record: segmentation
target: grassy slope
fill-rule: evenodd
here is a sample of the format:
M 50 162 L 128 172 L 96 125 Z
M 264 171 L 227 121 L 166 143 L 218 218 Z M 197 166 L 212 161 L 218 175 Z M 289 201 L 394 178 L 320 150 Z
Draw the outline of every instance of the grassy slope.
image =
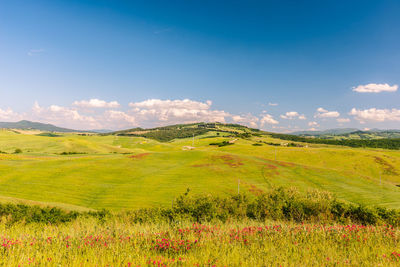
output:
M 377 204 L 400 209 L 400 188 L 394 185 L 400 184 L 400 151 L 372 149 L 359 149 L 321 145 L 313 145 L 300 148 L 295 147 L 251 146 L 256 139 L 278 143 L 283 141 L 264 137 L 256 137 L 253 141 L 240 139 L 233 145 L 219 148 L 207 144 L 227 139 L 222 137 L 214 138 L 196 138 L 195 142 L 196 150 L 183 151 L 182 146 L 192 145 L 192 138 L 163 143 L 139 137 L 93 136 L 82 136 L 67 134 L 61 137 L 50 137 L 20 134 L 2 130 L 0 134 L 0 150 L 11 153 L 17 148 L 24 150 L 23 154 L 0 154 L 0 200 L 6 200 L 10 198 L 31 200 L 73 208 L 108 208 L 116 210 L 158 205 L 170 205 L 173 198 L 182 193 L 189 187 L 196 193 L 232 193 L 237 191 L 237 179 L 241 180 L 241 190 L 257 190 L 279 185 L 292 186 L 305 190 L 311 187 L 328 190 L 345 200 L 367 204 Z M 72 155 L 58 155 L 63 152 L 80 152 L 88 154 Z M 147 153 L 134 159 L 130 156 Z M 382 184 L 378 178 L 382 171 Z M 277 161 L 274 160 L 276 148 Z M 215 132 L 207 135 L 215 136 Z

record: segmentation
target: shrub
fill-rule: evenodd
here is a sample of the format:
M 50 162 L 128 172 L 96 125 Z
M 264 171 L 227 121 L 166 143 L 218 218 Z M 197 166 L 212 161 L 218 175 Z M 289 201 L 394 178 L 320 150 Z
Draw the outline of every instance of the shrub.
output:
M 73 152 L 75 151 L 69 152 L 65 152 L 65 151 L 59 154 L 62 155 L 69 155 L 84 154 L 88 154 L 85 152 Z
M 16 148 L 14 152 L 15 154 L 22 153 L 22 150 L 18 148 L 17 149 Z
M 400 212 L 395 210 L 391 210 L 381 207 L 367 207 L 338 201 L 329 193 L 316 190 L 310 191 L 304 194 L 293 188 L 286 189 L 282 188 L 276 188 L 252 198 L 244 194 L 234 195 L 223 198 L 210 195 L 205 195 L 189 196 L 189 191 L 176 199 L 172 208 L 161 208 L 145 209 L 128 212 L 127 215 L 130 221 L 143 223 L 146 222 L 176 222 L 184 220 L 199 222 L 221 221 L 249 219 L 260 221 L 271 220 L 279 220 L 301 222 L 305 221 L 314 222 L 330 222 L 370 224 L 380 224 L 384 223 L 392 225 L 400 225 Z
M 208 144 L 210 145 L 214 145 L 220 147 L 231 145 L 235 144 L 233 143 L 228 142 L 230 141 L 223 141 L 221 142 L 216 142 Z
M 210 195 L 190 195 L 189 190 L 184 194 L 176 198 L 172 207 L 166 207 L 148 208 L 122 212 L 113 214 L 106 210 L 80 213 L 76 212 L 69 212 L 56 208 L 8 204 L 0 204 L 0 217 L 6 218 L 8 225 L 18 222 L 33 223 L 50 223 L 54 224 L 68 222 L 73 220 L 80 216 L 93 217 L 103 222 L 116 217 L 131 223 L 179 223 L 183 221 L 196 222 L 219 222 L 248 220 L 263 221 L 270 220 L 321 223 L 356 223 L 365 225 L 386 224 L 394 226 L 400 226 L 400 211 L 392 210 L 381 207 L 369 207 L 338 201 L 329 193 L 316 190 L 305 193 L 301 193 L 294 188 L 276 188 L 257 196 L 238 194 L 222 197 Z

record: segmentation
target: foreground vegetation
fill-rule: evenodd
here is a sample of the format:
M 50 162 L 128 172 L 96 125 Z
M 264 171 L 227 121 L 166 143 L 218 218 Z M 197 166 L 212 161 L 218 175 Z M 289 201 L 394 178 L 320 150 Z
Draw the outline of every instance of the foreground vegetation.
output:
M 26 266 L 30 265 L 41 266 L 157 266 L 291 266 L 295 265 L 308 266 L 396 266 L 400 263 L 400 229 L 387 226 L 340 225 L 330 225 L 299 223 L 267 222 L 236 222 L 201 224 L 185 222 L 177 224 L 132 224 L 113 219 L 102 223 L 90 217 L 59 225 L 46 225 L 36 224 L 7 226 L 0 224 L 2 234 L 0 266 Z
M 0 227 L 0 266 L 25 266 L 29 265 L 44 266 L 181 266 L 291 266 L 295 265 L 320 266 L 395 266 L 400 264 L 400 213 L 393 210 L 366 208 L 340 202 L 323 192 L 314 192 L 304 195 L 292 190 L 279 188 L 250 199 L 243 195 L 238 195 L 223 199 L 211 196 L 192 196 L 185 194 L 177 198 L 173 207 L 145 209 L 127 212 L 112 213 L 104 211 L 94 212 L 67 212 L 54 208 L 44 208 L 19 205 L 2 205 L 0 209 L 1 220 Z

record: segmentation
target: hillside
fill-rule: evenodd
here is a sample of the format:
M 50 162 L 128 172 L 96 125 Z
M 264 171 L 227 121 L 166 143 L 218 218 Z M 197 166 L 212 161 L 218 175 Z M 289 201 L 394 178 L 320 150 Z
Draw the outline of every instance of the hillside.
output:
M 182 124 L 146 129 L 136 128 L 109 133 L 105 135 L 130 136 L 143 137 L 153 139 L 162 142 L 168 142 L 175 139 L 194 137 L 208 133 L 223 133 L 230 137 L 245 138 L 249 138 L 253 136 L 267 136 L 291 142 L 285 142 L 290 146 L 302 146 L 305 144 L 293 143 L 295 142 L 319 144 L 338 145 L 352 147 L 366 147 L 392 149 L 400 149 L 400 138 L 326 138 L 323 136 L 302 136 L 290 134 L 285 134 L 273 133 L 262 131 L 237 124 L 209 123 L 194 123 L 192 124 Z M 337 128 L 335 132 L 340 132 Z
M 137 129 L 109 134 L 87 135 L 71 133 L 58 134 L 57 137 L 20 134 L 7 130 L 0 130 L 0 187 L 0 199 L 7 202 L 13 199 L 17 202 L 31 201 L 75 209 L 94 209 L 107 208 L 116 210 L 170 205 L 173 199 L 190 188 L 193 193 L 211 193 L 219 195 L 227 195 L 237 193 L 239 181 L 240 191 L 252 195 L 272 187 L 281 186 L 287 187 L 294 186 L 303 192 L 313 188 L 329 191 L 346 201 L 368 205 L 379 205 L 400 209 L 400 150 L 365 148 L 352 148 L 344 146 L 287 141 L 277 138 L 272 134 L 238 125 L 218 124 L 209 125 L 199 124 L 191 124 L 156 128 L 152 130 Z M 194 130 L 183 130 L 184 135 L 177 133 L 186 128 Z M 15 153 L 16 149 L 20 149 L 22 153 Z
M 339 140 L 354 139 L 358 140 L 363 139 L 367 140 L 378 139 L 383 139 L 387 138 L 392 139 L 400 138 L 400 130 L 384 130 L 374 129 L 366 131 L 362 131 L 357 129 L 351 128 L 341 128 L 337 129 L 331 129 L 323 131 L 308 131 L 294 132 L 290 134 L 305 137 L 313 137 L 323 139 Z
M 34 122 L 25 120 L 20 120 L 22 121 L 14 122 L 0 122 L 0 128 L 7 129 L 24 129 L 24 130 L 28 129 L 44 131 L 49 132 L 80 132 L 77 130 L 69 129 L 55 126 L 51 124 L 47 124 L 38 122 Z

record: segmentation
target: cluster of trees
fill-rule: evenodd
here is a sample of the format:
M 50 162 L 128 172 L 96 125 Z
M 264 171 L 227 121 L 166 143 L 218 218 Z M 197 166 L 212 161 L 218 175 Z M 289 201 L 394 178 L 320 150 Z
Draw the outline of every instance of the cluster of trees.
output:
M 344 146 L 355 147 L 368 147 L 373 148 L 396 149 L 400 149 L 400 138 L 396 139 L 374 139 L 368 140 L 364 139 L 358 140 L 352 139 L 340 140 L 336 140 L 316 138 L 310 138 L 293 135 L 281 134 L 273 133 L 269 133 L 270 137 L 297 142 L 302 142 L 316 144 L 340 145 Z
M 219 142 L 215 142 L 208 144 L 211 145 L 221 147 L 231 145 L 233 145 L 233 143 L 229 143 L 231 142 L 224 140 L 226 141 Z
M 207 129 L 195 128 L 170 128 L 164 127 L 166 128 L 162 128 L 136 134 L 128 133 L 121 133 L 117 135 L 124 136 L 139 136 L 156 140 L 162 142 L 166 142 L 170 141 L 174 139 L 182 138 L 186 138 L 190 137 L 204 134 L 208 132 L 208 130 Z

